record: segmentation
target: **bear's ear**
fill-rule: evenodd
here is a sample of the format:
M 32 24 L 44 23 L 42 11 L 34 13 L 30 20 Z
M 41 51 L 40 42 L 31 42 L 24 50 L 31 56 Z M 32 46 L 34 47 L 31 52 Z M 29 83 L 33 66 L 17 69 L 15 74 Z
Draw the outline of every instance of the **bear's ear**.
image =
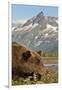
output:
M 27 51 L 22 54 L 23 59 L 27 61 L 27 59 L 31 56 L 31 52 L 29 51 Z

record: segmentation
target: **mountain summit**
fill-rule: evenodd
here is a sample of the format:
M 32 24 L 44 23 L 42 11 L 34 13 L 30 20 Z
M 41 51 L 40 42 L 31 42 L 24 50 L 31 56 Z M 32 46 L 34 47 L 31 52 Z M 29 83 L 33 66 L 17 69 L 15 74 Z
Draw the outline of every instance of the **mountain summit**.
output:
M 34 16 L 30 19 L 26 21 L 27 22 L 21 25 L 20 24 L 16 27 L 14 27 L 16 28 L 12 30 L 12 41 L 17 42 L 20 44 L 21 44 L 21 43 L 26 45 L 28 47 L 34 50 L 40 51 L 39 50 L 45 51 L 49 51 L 49 52 L 53 50 L 58 47 L 58 18 L 56 17 L 49 16 L 45 16 L 43 12 L 42 11 L 39 13 L 35 16 Z
M 32 18 L 27 21 L 23 26 L 25 26 L 31 24 L 33 25 L 38 24 L 42 27 L 42 29 L 46 27 L 47 20 L 46 19 L 43 12 L 41 10 L 41 12 Z

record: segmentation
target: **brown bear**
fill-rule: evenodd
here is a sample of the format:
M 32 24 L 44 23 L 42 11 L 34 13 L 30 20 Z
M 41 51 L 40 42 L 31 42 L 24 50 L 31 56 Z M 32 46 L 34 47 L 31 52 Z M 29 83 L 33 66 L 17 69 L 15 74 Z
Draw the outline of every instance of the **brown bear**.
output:
M 25 77 L 36 74 L 36 76 L 40 79 L 43 74 L 44 76 L 44 74 L 46 70 L 41 59 L 41 56 L 36 52 L 29 49 L 23 45 L 21 44 L 20 46 L 18 43 L 14 42 L 12 44 L 12 78 L 13 80 L 16 76 L 21 77 Z

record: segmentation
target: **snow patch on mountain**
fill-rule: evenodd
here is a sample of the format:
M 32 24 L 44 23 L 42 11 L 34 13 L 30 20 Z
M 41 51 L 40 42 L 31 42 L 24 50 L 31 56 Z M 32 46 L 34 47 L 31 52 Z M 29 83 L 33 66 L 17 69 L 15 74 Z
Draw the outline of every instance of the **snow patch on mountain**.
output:
M 14 26 L 16 27 L 15 30 L 13 26 L 12 36 L 12 40 L 19 43 L 20 45 L 21 43 L 24 44 L 30 48 L 34 50 L 41 50 L 50 51 L 56 47 L 58 47 L 58 18 L 50 16 L 44 16 L 44 14 L 45 13 L 41 12 L 39 14 L 26 21 L 25 23 L 21 25 L 22 24 L 16 25 Z

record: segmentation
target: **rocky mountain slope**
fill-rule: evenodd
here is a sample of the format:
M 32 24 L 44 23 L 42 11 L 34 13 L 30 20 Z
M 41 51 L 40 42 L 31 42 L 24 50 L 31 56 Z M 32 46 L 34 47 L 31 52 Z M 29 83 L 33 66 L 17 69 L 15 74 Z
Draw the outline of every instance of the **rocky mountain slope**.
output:
M 42 11 L 40 13 L 35 16 L 34 16 L 30 19 L 26 21 L 27 22 L 21 25 L 20 24 L 14 28 L 13 27 L 12 34 L 12 41 L 14 42 L 18 42 L 20 45 L 21 43 L 25 45 L 31 49 L 38 51 L 40 50 L 44 51 L 49 52 L 53 51 L 55 48 L 55 51 L 58 47 L 58 17 L 47 16 L 46 17 Z

